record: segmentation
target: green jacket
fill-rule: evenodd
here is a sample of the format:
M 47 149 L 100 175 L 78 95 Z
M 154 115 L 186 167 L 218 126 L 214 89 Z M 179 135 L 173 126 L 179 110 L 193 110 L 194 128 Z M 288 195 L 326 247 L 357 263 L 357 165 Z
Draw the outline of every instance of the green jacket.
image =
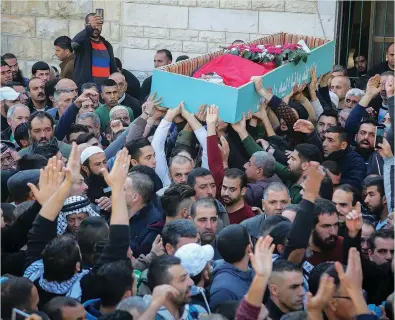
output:
M 275 172 L 283 182 L 288 188 L 290 193 L 291 201 L 294 204 L 298 204 L 302 199 L 300 192 L 302 189 L 301 185 L 295 183 L 296 178 L 293 173 L 288 170 L 288 167 L 281 164 L 276 161 L 275 166 Z M 247 152 L 251 157 L 253 153 L 264 150 L 259 146 L 250 135 L 242 141 L 243 144 Z
M 110 114 L 110 110 L 105 104 L 101 104 L 96 110 L 95 112 L 99 117 L 100 118 L 101 132 L 105 132 L 105 131 L 107 127 L 110 122 L 110 117 L 109 112 Z M 125 107 L 128 111 L 131 123 L 132 121 L 133 123 L 134 117 L 133 110 L 130 108 L 126 106 Z

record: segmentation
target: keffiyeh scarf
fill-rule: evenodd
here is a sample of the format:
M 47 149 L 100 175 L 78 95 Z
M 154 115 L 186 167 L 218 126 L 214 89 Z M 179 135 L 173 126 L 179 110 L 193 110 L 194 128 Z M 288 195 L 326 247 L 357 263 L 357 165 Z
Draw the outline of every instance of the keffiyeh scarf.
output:
M 85 275 L 89 273 L 89 270 L 83 270 L 79 273 L 77 273 L 70 279 L 64 282 L 48 281 L 43 278 L 44 270 L 43 260 L 38 260 L 31 264 L 25 271 L 23 276 L 27 278 L 33 282 L 39 279 L 39 284 L 42 289 L 48 292 L 61 295 L 80 300 L 82 295 L 82 291 L 80 281 Z
M 93 210 L 87 197 L 77 196 L 71 196 L 65 200 L 64 205 L 61 210 L 60 214 L 58 215 L 57 222 L 57 234 L 60 235 L 64 234 L 67 228 L 67 216 L 72 214 L 87 213 L 90 217 L 97 216 L 101 216 Z

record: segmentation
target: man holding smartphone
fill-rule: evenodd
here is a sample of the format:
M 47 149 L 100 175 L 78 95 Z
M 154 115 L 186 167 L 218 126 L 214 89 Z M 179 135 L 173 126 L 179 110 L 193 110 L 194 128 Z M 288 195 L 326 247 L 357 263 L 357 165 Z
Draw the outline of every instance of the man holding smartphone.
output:
M 72 45 L 75 55 L 75 59 L 73 76 L 73 80 L 80 86 L 85 83 L 90 82 L 94 82 L 100 86 L 104 80 L 108 78 L 113 73 L 117 71 L 112 45 L 101 36 L 101 34 L 103 23 L 103 9 L 97 9 L 95 13 L 88 14 L 85 18 L 85 29 L 78 33 L 72 40 Z

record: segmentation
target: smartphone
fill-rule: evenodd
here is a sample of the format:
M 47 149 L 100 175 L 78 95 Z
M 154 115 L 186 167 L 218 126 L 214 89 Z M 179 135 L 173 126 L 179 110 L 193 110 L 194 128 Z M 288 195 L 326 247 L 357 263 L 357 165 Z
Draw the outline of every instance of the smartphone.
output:
M 375 148 L 381 148 L 377 145 L 383 143 L 383 141 L 385 130 L 385 125 L 381 124 L 377 126 L 376 127 L 375 143 L 374 144 Z
M 104 9 L 100 8 L 99 8 L 97 9 L 96 10 L 96 15 L 99 16 L 104 20 Z
M 12 316 L 11 320 L 25 320 L 25 319 L 30 317 L 30 315 L 16 308 L 13 308 L 12 311 Z

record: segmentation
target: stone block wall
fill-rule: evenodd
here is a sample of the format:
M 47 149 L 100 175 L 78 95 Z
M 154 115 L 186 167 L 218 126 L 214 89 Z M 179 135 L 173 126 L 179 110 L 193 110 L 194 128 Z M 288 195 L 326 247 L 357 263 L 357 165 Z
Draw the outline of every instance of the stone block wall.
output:
M 12 52 L 18 57 L 20 66 L 26 76 L 30 76 L 31 65 L 36 61 L 43 60 L 55 66 L 59 64 L 54 53 L 53 42 L 56 37 L 63 35 L 73 36 L 84 28 L 84 18 L 87 13 L 94 12 L 96 8 L 104 8 L 105 22 L 102 35 L 112 43 L 116 55 L 122 59 L 125 68 L 131 70 L 141 81 L 151 74 L 153 67 L 153 58 L 156 50 L 165 48 L 172 51 L 174 59 L 183 54 L 193 57 L 209 52 L 218 50 L 220 46 L 230 45 L 235 39 L 253 40 L 261 36 L 282 31 L 317 36 L 324 36 L 333 40 L 336 20 L 336 1 L 332 0 L 122 0 L 74 0 L 70 1 L 32 0 L 23 1 L 15 0 L 1 0 L 1 53 Z

